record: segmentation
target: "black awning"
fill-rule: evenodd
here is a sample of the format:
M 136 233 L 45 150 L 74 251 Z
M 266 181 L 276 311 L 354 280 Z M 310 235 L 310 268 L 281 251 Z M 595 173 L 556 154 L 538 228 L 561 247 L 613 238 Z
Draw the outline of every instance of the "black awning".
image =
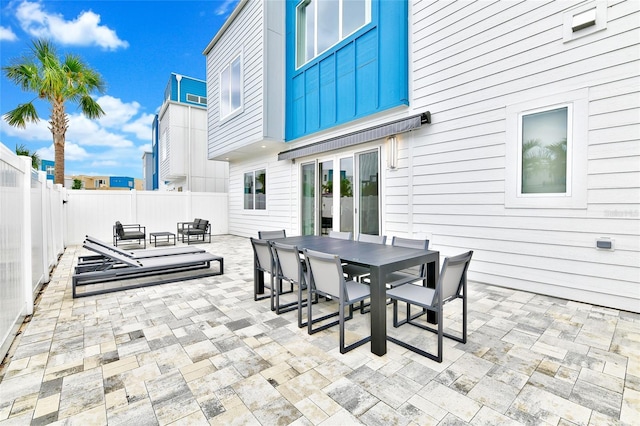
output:
M 422 124 L 430 123 L 430 113 L 426 112 L 417 115 L 364 129 L 359 131 L 339 136 L 282 152 L 278 153 L 278 160 L 289 160 L 301 157 L 325 152 L 363 143 L 420 128 Z

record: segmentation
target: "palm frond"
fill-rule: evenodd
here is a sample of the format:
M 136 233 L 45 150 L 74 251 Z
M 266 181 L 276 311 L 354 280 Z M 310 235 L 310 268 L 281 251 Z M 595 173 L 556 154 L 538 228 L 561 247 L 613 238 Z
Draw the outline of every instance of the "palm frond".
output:
M 26 123 L 31 122 L 35 123 L 39 121 L 39 118 L 35 107 L 32 102 L 27 103 L 19 105 L 14 109 L 6 113 L 3 117 L 8 124 L 12 126 L 22 128 L 26 128 Z
M 101 117 L 105 115 L 105 113 L 101 107 L 90 95 L 85 95 L 80 98 L 79 104 L 83 114 L 87 117 L 91 119 L 96 119 Z

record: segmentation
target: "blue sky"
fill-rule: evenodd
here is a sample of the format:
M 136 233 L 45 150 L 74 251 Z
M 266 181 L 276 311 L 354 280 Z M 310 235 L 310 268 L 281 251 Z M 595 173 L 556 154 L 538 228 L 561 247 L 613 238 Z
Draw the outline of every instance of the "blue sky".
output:
M 0 62 L 3 67 L 28 52 L 31 41 L 38 37 L 49 38 L 57 47 L 59 56 L 69 53 L 77 54 L 102 75 L 107 87 L 106 92 L 95 96 L 107 115 L 99 120 L 87 120 L 72 103 L 66 106 L 70 119 L 65 148 L 65 174 L 124 176 L 142 178 L 142 154 L 151 148 L 151 128 L 154 115 L 162 104 L 165 87 L 172 72 L 206 80 L 205 58 L 202 52 L 237 4 L 238 0 L 180 1 L 153 1 L 149 0 L 127 1 L 106 0 L 98 1 L 72 1 L 0 0 Z M 0 142 L 13 151 L 18 144 L 37 152 L 42 159 L 54 160 L 52 137 L 48 128 L 49 104 L 35 102 L 41 121 L 35 125 L 31 124 L 24 130 L 11 127 L 2 119 L 0 123 Z M 34 94 L 22 91 L 3 75 L 0 79 L 0 114 L 4 115 L 19 104 L 31 101 Z

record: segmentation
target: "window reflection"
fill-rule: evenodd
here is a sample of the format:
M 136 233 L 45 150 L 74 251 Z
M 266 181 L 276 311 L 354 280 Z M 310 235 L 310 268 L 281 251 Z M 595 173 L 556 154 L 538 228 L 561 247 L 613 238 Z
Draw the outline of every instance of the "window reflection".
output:
M 546 193 L 567 193 L 567 175 L 568 107 L 555 109 L 529 114 L 522 116 L 522 183 L 521 194 Z

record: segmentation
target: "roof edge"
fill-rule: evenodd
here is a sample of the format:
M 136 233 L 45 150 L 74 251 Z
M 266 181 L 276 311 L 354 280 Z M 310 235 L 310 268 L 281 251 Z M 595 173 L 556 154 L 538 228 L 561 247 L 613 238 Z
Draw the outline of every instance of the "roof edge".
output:
M 227 29 L 235 19 L 237 16 L 248 2 L 250 0 L 241 0 L 236 7 L 213 38 L 206 47 L 202 53 L 205 57 L 211 50 L 222 36 Z

